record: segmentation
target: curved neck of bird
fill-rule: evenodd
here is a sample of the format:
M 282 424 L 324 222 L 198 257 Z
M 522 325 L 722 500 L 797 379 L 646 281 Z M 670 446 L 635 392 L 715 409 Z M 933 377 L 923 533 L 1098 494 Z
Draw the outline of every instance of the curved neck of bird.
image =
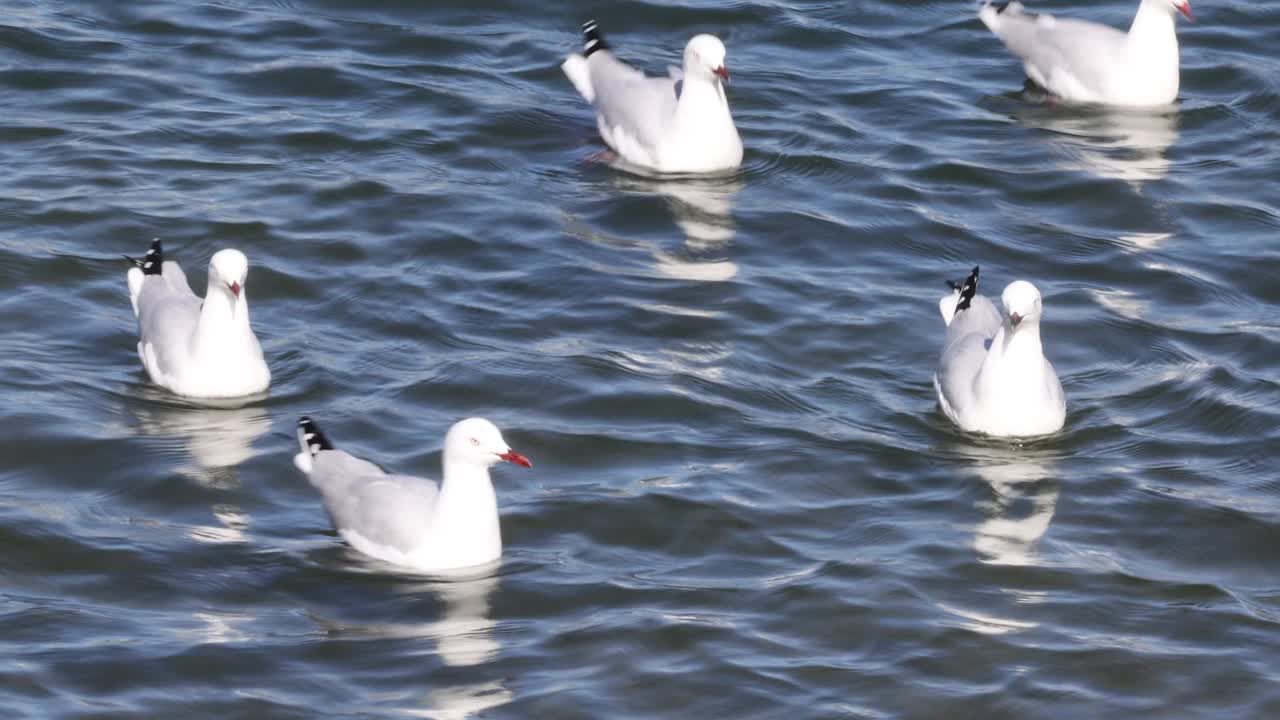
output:
M 493 496 L 493 488 L 488 468 L 473 462 L 466 462 L 450 458 L 447 450 L 442 462 L 443 472 L 441 487 L 441 493 L 457 493 L 459 498 L 476 489 L 482 489 L 478 496 L 488 495 Z
M 1015 328 L 1006 320 L 993 339 L 982 369 L 984 374 L 990 370 L 997 370 L 1007 377 L 1010 368 L 1039 370 L 1043 353 L 1038 319 L 1026 319 Z
M 677 117 L 704 117 L 710 108 L 727 108 L 727 101 L 721 80 L 717 77 L 703 72 L 691 72 L 686 68 L 684 76 L 681 80 L 680 96 L 676 111 Z
M 246 292 L 242 289 L 238 297 L 232 296 L 219 281 L 211 279 L 207 288 L 193 340 L 197 352 L 205 349 L 215 352 L 239 349 L 240 344 L 252 337 L 250 326 Z
M 1005 322 L 996 333 L 978 374 L 978 383 L 983 386 L 994 385 L 982 392 L 997 393 L 1018 392 L 1019 378 L 1029 374 L 1038 379 L 1044 365 L 1043 360 L 1044 355 L 1039 338 L 1039 319 L 1024 320 L 1015 329 L 1006 317 Z
M 443 474 L 440 491 L 436 505 L 436 524 L 456 528 L 456 532 L 487 533 L 496 527 L 497 509 L 496 494 L 487 468 L 476 464 L 452 461 L 446 456 L 443 463 Z
M 1152 2 L 1144 0 L 1140 5 L 1128 33 L 1128 41 L 1130 45 L 1145 48 L 1170 44 L 1177 48 L 1176 19 L 1167 2 Z

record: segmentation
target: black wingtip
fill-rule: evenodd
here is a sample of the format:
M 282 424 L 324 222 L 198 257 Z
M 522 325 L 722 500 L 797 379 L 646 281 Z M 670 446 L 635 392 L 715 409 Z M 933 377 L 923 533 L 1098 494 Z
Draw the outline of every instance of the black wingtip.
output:
M 589 57 L 595 52 L 601 50 L 607 50 L 611 48 L 605 41 L 601 33 L 595 20 L 591 19 L 586 22 L 582 25 L 582 31 L 584 42 L 583 57 Z
M 959 299 L 956 306 L 957 313 L 970 307 L 971 300 L 975 296 L 976 292 L 979 273 L 979 266 L 975 266 L 967 278 L 960 285 L 950 282 L 948 283 L 953 289 L 959 289 Z
M 312 456 L 323 450 L 330 450 L 334 449 L 332 444 L 309 416 L 302 416 L 298 422 L 299 437 Z
M 162 273 L 163 259 L 163 253 L 160 239 L 157 238 L 153 240 L 149 249 L 142 259 L 138 259 L 125 255 L 125 259 L 129 261 L 141 269 L 144 275 L 159 275 Z

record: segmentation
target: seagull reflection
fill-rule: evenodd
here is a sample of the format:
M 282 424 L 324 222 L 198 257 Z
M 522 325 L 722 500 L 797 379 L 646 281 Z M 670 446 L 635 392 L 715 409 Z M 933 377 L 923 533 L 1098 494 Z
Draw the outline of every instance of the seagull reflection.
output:
M 458 720 L 474 717 L 485 711 L 501 706 L 511 701 L 514 694 L 498 681 L 491 681 L 451 687 L 433 691 L 427 695 L 428 708 L 420 711 L 410 711 L 406 713 L 438 720 Z
M 737 275 L 738 266 L 726 257 L 728 246 L 737 233 L 732 218 L 734 198 L 744 185 L 737 177 L 666 179 L 617 174 L 612 181 L 623 191 L 661 195 L 666 200 L 673 213 L 675 222 L 685 236 L 685 243 L 678 251 L 669 253 L 657 248 L 653 251 L 657 271 L 663 276 L 675 279 L 714 282 L 728 281 Z
M 167 438 L 180 441 L 193 464 L 182 471 L 198 480 L 209 479 L 211 475 L 208 471 L 234 467 L 254 456 L 253 441 L 270 431 L 271 419 L 267 411 L 261 407 L 219 408 L 184 406 L 141 405 L 132 408 L 140 432 L 147 436 Z
M 1118 289 L 1107 289 L 1089 290 L 1088 294 L 1100 305 L 1107 310 L 1119 316 L 1130 320 L 1141 321 L 1149 312 L 1151 305 L 1150 301 L 1131 291 Z
M 682 342 L 661 349 L 658 353 L 644 353 L 636 351 L 615 350 L 615 362 L 633 373 L 664 377 L 687 375 L 712 383 L 720 383 L 725 381 L 724 363 L 733 353 L 732 347 L 721 343 L 697 342 Z
M 1168 173 L 1170 166 L 1167 151 L 1178 138 L 1179 114 L 1173 109 L 1157 113 L 1146 113 L 1107 108 L 1069 108 L 1061 106 L 1033 105 L 1014 112 L 1014 118 L 1025 125 L 1050 131 L 1049 137 L 1054 147 L 1061 154 L 1060 166 L 1069 170 L 1080 170 L 1101 178 L 1124 180 L 1139 191 L 1143 183 L 1161 179 Z
M 1037 544 L 1050 527 L 1060 493 L 1060 485 L 1051 475 L 1053 471 L 1052 453 L 1027 447 L 1009 448 L 986 447 L 969 449 L 966 453 L 974 459 L 973 469 L 987 482 L 993 493 L 992 500 L 982 503 L 989 516 L 975 527 L 973 546 L 985 563 L 1021 566 L 1037 564 Z
M 434 651 L 446 665 L 455 667 L 480 665 L 494 659 L 501 647 L 494 633 L 496 622 L 490 618 L 490 596 L 498 586 L 499 578 L 495 573 L 501 560 L 489 564 L 433 575 L 428 579 L 398 583 L 395 590 L 396 594 L 413 596 L 431 594 L 440 599 L 441 609 L 438 619 L 427 622 L 362 622 L 319 620 L 330 632 L 367 638 L 404 640 L 423 639 L 434 642 Z M 352 572 L 403 575 L 404 568 L 352 553 Z
M 254 637 L 246 628 L 253 618 L 248 614 L 223 611 L 197 611 L 192 614 L 194 621 L 198 623 L 191 634 L 197 642 L 208 644 L 235 643 L 246 641 Z
M 978 503 L 987 516 L 975 526 L 973 547 L 982 563 L 1019 567 L 1038 565 L 1037 546 L 1051 524 L 1060 492 L 1058 481 L 1052 477 L 1055 455 L 1052 451 L 1025 446 L 1003 445 L 989 441 L 979 445 L 952 444 L 946 448 L 947 453 L 970 459 L 969 465 L 986 481 L 992 492 L 992 498 Z M 1018 633 L 1038 627 L 1039 621 L 1024 617 L 1020 607 L 1044 603 L 1049 597 L 1048 592 L 1032 590 L 1014 584 L 1006 587 L 994 586 L 985 589 L 1012 600 L 1012 604 L 994 603 L 989 593 L 983 600 L 981 609 L 939 602 L 937 606 L 953 617 L 952 621 L 969 630 L 990 635 Z
M 457 667 L 474 666 L 489 662 L 497 656 L 501 646 L 494 629 L 497 623 L 490 617 L 490 598 L 500 579 L 491 574 L 486 577 L 459 578 L 433 584 L 433 588 L 443 603 L 441 618 L 427 625 L 427 636 L 434 638 L 439 656 L 446 665 Z M 493 680 L 434 689 L 427 696 L 422 716 L 446 720 L 467 718 L 510 702 L 514 695 L 500 681 Z M 496 569 L 497 562 L 488 571 Z
M 330 633 L 363 638 L 399 640 L 426 640 L 433 643 L 435 652 L 444 664 L 451 667 L 471 667 L 490 662 L 498 656 L 501 646 L 495 631 L 496 623 L 490 616 L 490 597 L 499 584 L 499 577 L 493 574 L 501 563 L 495 563 L 436 576 L 429 581 L 398 583 L 395 592 L 404 595 L 434 594 L 441 601 L 441 614 L 436 620 L 427 622 L 380 622 L 356 623 L 317 619 Z M 466 718 L 507 703 L 514 695 L 499 680 L 435 687 L 414 700 L 415 706 L 397 708 L 405 715 L 443 719 Z M 362 558 L 362 572 L 371 570 L 401 572 L 393 566 Z
M 235 468 L 254 455 L 253 442 L 270 430 L 271 418 L 265 409 L 256 407 L 219 408 L 157 404 L 131 406 L 140 434 L 172 440 L 172 451 L 183 456 L 185 461 L 176 468 L 178 472 L 207 487 L 222 489 L 234 488 L 240 485 Z M 230 504 L 213 505 L 212 513 L 221 524 L 217 526 L 193 526 L 187 534 L 194 540 L 210 543 L 243 542 L 251 518 L 238 507 Z
M 437 583 L 433 587 L 443 604 L 442 616 L 429 626 L 428 635 L 435 638 L 439 655 L 445 664 L 452 666 L 469 666 L 488 662 L 498 655 L 500 645 L 494 633 L 496 623 L 490 617 L 490 597 L 498 584 L 498 576 L 490 576 L 470 579 L 460 579 Z

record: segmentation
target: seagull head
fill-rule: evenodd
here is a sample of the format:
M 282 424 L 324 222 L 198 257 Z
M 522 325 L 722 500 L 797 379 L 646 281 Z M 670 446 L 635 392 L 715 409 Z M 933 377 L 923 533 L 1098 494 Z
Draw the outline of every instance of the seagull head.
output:
M 509 447 L 498 428 L 491 422 L 482 418 L 468 418 L 454 424 L 445 436 L 444 451 L 447 464 L 456 462 L 487 468 L 501 461 L 509 462 L 528 468 L 533 464 L 524 456 Z
M 247 277 L 248 264 L 246 256 L 240 251 L 235 249 L 223 249 L 214 254 L 210 260 L 209 273 L 209 286 L 212 291 L 215 287 L 223 288 L 233 296 L 233 304 L 240 299 Z
M 1038 325 L 1042 312 L 1042 302 L 1040 293 L 1034 285 L 1026 281 L 1020 280 L 1011 283 L 1004 289 L 1001 298 L 1005 316 L 1011 328 L 1016 329 L 1023 325 L 1032 326 Z
M 684 52 L 683 67 L 685 77 L 695 77 L 708 79 L 715 78 L 725 81 L 729 81 L 729 73 L 725 66 L 726 50 L 722 42 L 715 36 L 708 34 L 701 34 L 693 37 L 687 44 Z

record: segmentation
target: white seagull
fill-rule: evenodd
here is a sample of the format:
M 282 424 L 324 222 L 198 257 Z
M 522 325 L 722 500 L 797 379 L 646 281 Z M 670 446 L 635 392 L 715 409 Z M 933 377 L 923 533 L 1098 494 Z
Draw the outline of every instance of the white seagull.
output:
M 743 159 L 743 146 L 731 116 L 723 85 L 730 77 L 725 65 L 726 48 L 717 37 L 702 33 L 689 40 L 683 55 L 683 69 L 671 68 L 670 78 L 651 77 L 617 59 L 593 20 L 583 25 L 585 44 L 582 54 L 572 54 L 560 65 L 576 89 L 596 109 L 599 132 L 606 143 L 626 163 L 664 173 L 709 173 L 737 168 Z
M 1016 1 L 999 6 L 987 0 L 979 10 L 979 18 L 1022 62 L 1029 79 L 1055 96 L 1069 102 L 1141 107 L 1168 105 L 1176 99 L 1180 82 L 1178 46 L 1175 11 L 1192 18 L 1189 0 L 1142 0 L 1128 32 L 1092 22 L 1024 12 L 1022 4 Z
M 235 249 L 221 249 L 210 258 L 206 295 L 203 301 L 192 292 L 184 272 L 176 262 L 164 260 L 160 239 L 156 239 L 142 260 L 128 259 L 136 265 L 127 272 L 131 301 L 137 319 L 139 332 L 138 355 L 153 382 L 179 395 L 197 398 L 228 398 L 250 395 L 264 391 L 269 386 L 271 374 L 265 362 L 259 342 L 250 325 L 248 302 L 245 289 L 248 267 L 246 255 Z
M 946 328 L 939 368 L 933 379 L 942 411 L 963 430 L 998 436 L 1032 436 L 1057 432 L 1065 422 L 1064 390 L 1052 365 L 1043 355 L 1040 332 L 1042 305 L 1040 292 L 1031 283 L 1020 280 L 1010 283 L 1001 294 L 1002 313 L 988 297 L 976 295 L 979 267 L 975 267 L 963 284 L 952 283 L 953 290 L 938 303 Z
M 309 417 L 301 417 L 297 428 L 301 449 L 293 461 L 320 493 L 336 531 L 354 549 L 373 558 L 422 572 L 439 572 L 489 563 L 501 557 L 502 546 L 496 497 L 488 468 L 501 460 L 532 468 L 531 461 L 508 446 L 497 427 L 483 418 L 470 418 L 455 423 L 444 437 L 443 478 L 439 484 L 426 478 L 391 474 L 372 463 L 335 448 Z

